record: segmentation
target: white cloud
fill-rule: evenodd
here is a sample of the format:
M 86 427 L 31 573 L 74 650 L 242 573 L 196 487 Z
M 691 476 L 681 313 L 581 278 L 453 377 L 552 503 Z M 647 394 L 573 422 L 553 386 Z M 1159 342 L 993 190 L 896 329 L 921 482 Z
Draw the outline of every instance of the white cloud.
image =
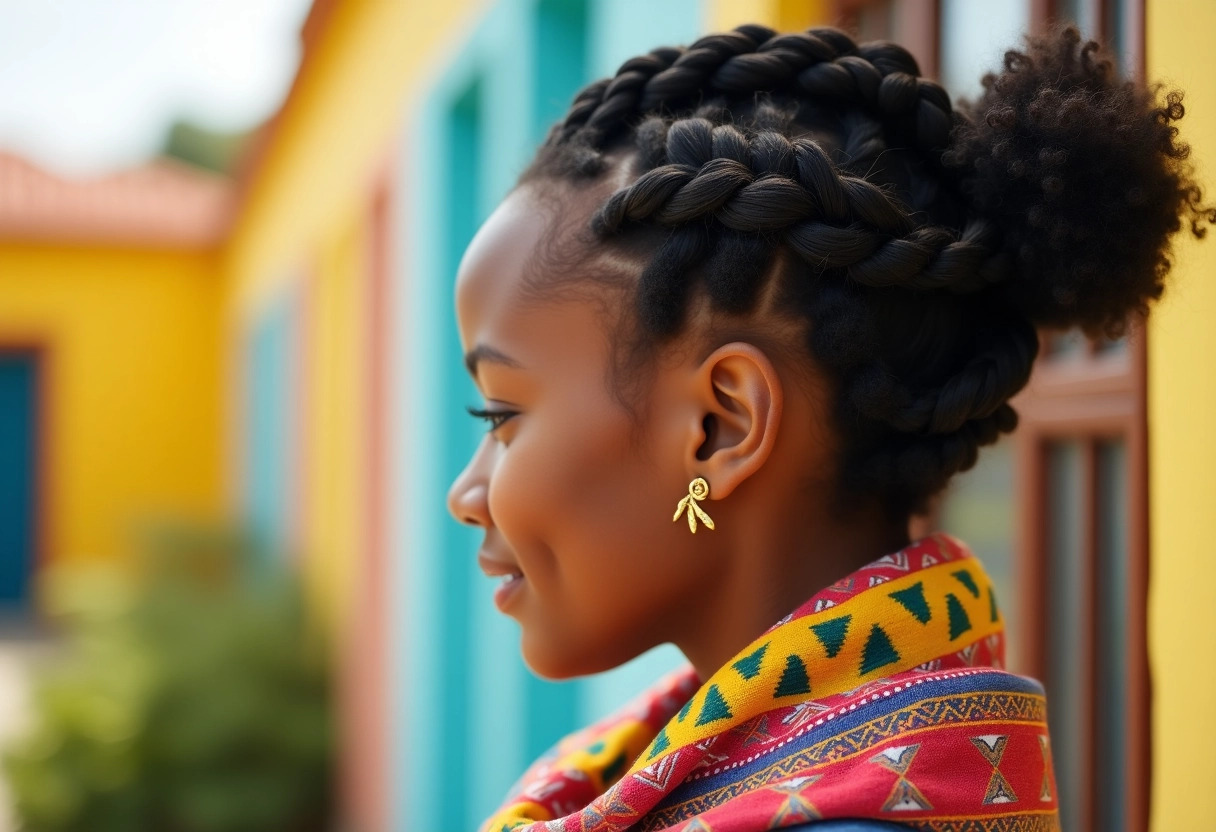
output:
M 63 173 L 87 174 L 132 165 L 149 157 L 162 145 L 169 125 L 182 116 L 216 130 L 238 130 L 253 126 L 271 114 L 285 97 L 299 60 L 299 33 L 309 0 L 0 0 L 0 145 Z

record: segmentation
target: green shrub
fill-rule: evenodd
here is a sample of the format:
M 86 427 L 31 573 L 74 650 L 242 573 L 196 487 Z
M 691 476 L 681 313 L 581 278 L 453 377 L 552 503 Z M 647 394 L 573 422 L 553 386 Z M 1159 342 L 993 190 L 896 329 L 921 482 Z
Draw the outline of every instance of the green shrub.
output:
M 136 578 L 77 571 L 55 576 L 46 595 L 67 636 L 64 652 L 35 682 L 33 729 L 5 753 L 3 761 L 21 828 L 29 832 L 307 832 L 329 827 L 331 803 L 332 720 L 324 648 L 307 627 L 294 583 L 232 537 L 161 534 L 148 548 Z

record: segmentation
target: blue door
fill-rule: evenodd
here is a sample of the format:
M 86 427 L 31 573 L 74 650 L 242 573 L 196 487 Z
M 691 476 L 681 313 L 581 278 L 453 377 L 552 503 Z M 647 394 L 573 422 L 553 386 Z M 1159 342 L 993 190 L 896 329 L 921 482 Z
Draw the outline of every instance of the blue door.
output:
M 22 606 L 27 598 L 35 547 L 36 516 L 35 493 L 37 416 L 36 412 L 37 368 L 35 357 L 27 353 L 0 353 L 0 608 Z

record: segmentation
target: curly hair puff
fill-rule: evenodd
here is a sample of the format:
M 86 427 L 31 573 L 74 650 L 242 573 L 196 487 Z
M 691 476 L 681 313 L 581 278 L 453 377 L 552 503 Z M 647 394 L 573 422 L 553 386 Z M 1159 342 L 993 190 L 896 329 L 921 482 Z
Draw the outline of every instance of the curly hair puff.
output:
M 1039 347 L 1036 327 L 1082 326 L 1087 332 L 1117 333 L 1162 292 L 1171 235 L 1185 224 L 1199 237 L 1216 213 L 1204 205 L 1174 124 L 1183 114 L 1181 96 L 1121 80 L 1095 42 L 1082 43 L 1075 27 L 1027 40 L 1026 50 L 1006 52 L 1003 72 L 985 77 L 982 97 L 955 109 L 943 87 L 922 77 L 909 52 L 890 43 L 859 43 L 830 27 L 786 34 L 751 25 L 628 59 L 613 78 L 593 82 L 579 92 L 565 118 L 554 125 L 518 184 L 553 181 L 584 185 L 603 178 L 623 150 L 630 179 L 595 211 L 584 246 L 643 248 L 647 262 L 632 288 L 631 359 L 640 363 L 658 346 L 682 334 L 694 293 L 722 312 L 751 313 L 770 287 L 781 312 L 806 323 L 802 349 L 833 384 L 839 450 L 836 477 L 845 500 L 876 500 L 895 518 L 922 509 L 955 473 L 975 465 L 978 449 L 1017 427 L 1010 399 L 1027 383 Z

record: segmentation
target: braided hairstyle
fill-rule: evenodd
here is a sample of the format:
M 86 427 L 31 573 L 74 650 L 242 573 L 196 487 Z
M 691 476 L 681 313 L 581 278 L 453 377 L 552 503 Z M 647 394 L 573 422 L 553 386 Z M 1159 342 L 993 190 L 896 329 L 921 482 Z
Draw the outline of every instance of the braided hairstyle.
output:
M 627 182 L 599 206 L 581 239 L 583 247 L 641 246 L 647 261 L 630 289 L 636 302 L 628 314 L 634 359 L 683 333 L 694 295 L 718 312 L 747 314 L 771 294 L 780 313 L 803 323 L 801 345 L 834 389 L 833 423 L 840 440 L 835 479 L 845 497 L 875 499 L 895 518 L 922 509 L 954 473 L 973 466 L 978 450 L 1018 424 L 1008 400 L 1027 383 L 1038 349 L 1037 326 L 1080 326 L 1090 333 L 1116 334 L 1162 292 L 1171 235 L 1186 221 L 1197 237 L 1216 216 L 1203 204 L 1173 123 L 1183 115 L 1181 96 L 1120 81 L 1095 42 L 1082 44 L 1075 27 L 1027 40 L 1027 49 L 1005 53 L 1003 73 L 985 76 L 981 98 L 956 109 L 941 86 L 922 77 L 909 52 L 889 42 L 858 44 L 835 28 L 782 34 L 751 24 L 680 48 L 664 47 L 626 61 L 613 78 L 594 81 L 579 92 L 565 118 L 555 124 L 518 183 L 555 182 L 585 186 L 628 164 Z

